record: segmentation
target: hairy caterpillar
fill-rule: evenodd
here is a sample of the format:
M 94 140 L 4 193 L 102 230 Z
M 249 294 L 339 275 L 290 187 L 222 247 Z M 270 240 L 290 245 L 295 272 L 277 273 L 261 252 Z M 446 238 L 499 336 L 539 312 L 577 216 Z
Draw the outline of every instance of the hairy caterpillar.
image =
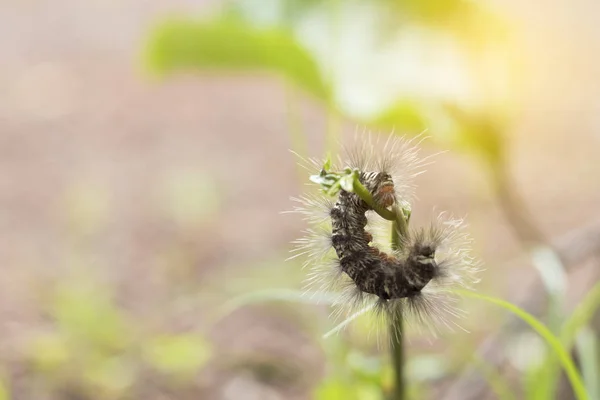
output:
M 417 295 L 439 271 L 434 258 L 435 250 L 435 243 L 416 243 L 411 247 L 409 256 L 404 259 L 382 252 L 376 247 L 368 245 L 372 240 L 372 235 L 365 230 L 367 223 L 366 213 L 372 209 L 354 193 L 342 191 L 330 212 L 332 224 L 332 245 L 338 257 L 341 270 L 352 279 L 360 291 L 375 295 L 383 300 L 406 298 Z M 382 172 L 369 172 L 360 174 L 360 180 L 379 204 L 386 207 L 394 204 L 394 185 L 390 175 Z
M 372 308 L 391 319 L 413 316 L 419 321 L 436 320 L 448 326 L 455 323 L 451 317 L 459 317 L 462 313 L 454 307 L 457 298 L 450 290 L 457 285 L 466 286 L 475 282 L 474 274 L 478 269 L 478 265 L 469 254 L 469 237 L 462 229 L 462 221 L 447 219 L 442 213 L 429 228 L 412 230 L 402 238 L 401 249 L 389 250 L 374 240 L 375 227 L 381 220 L 371 207 L 355 193 L 341 188 L 335 201 L 325 194 L 308 196 L 292 199 L 300 204 L 293 211 L 303 214 L 313 227 L 306 231 L 306 236 L 296 241 L 296 256 L 306 256 L 305 265 L 310 265 L 309 286 L 320 291 L 341 292 L 337 305 L 340 313 L 357 309 Z M 386 208 L 398 205 L 408 207 L 412 198 L 413 178 L 420 173 L 427 160 L 418 158 L 418 148 L 410 142 L 399 138 L 391 139 L 381 149 L 369 139 L 358 142 L 339 161 L 339 165 L 359 171 L 358 180 L 368 191 L 378 206 Z M 310 169 L 319 168 L 320 162 L 310 158 L 303 164 Z

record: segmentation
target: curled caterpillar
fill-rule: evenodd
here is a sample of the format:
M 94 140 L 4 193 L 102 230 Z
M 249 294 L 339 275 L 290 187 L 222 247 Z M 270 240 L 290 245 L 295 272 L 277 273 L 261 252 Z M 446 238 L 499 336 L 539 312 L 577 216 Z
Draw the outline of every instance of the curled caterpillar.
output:
M 427 243 L 415 243 L 406 259 L 402 259 L 382 252 L 376 247 L 369 245 L 373 238 L 365 229 L 367 222 L 366 212 L 372 209 L 354 193 L 342 191 L 331 211 L 332 233 L 332 245 L 339 259 L 341 270 L 352 279 L 360 291 L 376 295 L 383 300 L 406 298 L 418 294 L 437 273 L 438 269 L 434 259 L 435 251 L 433 244 Z M 394 204 L 394 185 L 389 173 L 370 172 L 360 174 L 360 180 L 379 204 L 386 207 Z
M 314 227 L 306 232 L 308 236 L 296 241 L 298 255 L 306 256 L 306 264 L 312 267 L 308 285 L 316 290 L 338 291 L 342 293 L 336 304 L 342 311 L 357 308 L 371 307 L 392 319 L 413 316 L 421 322 L 431 319 L 440 321 L 447 326 L 454 324 L 452 317 L 459 317 L 461 313 L 454 306 L 457 297 L 450 290 L 457 285 L 466 287 L 477 280 L 473 277 L 479 266 L 469 254 L 469 238 L 462 228 L 462 221 L 449 219 L 442 214 L 429 228 L 413 230 L 403 236 L 400 250 L 384 249 L 374 241 L 373 221 L 382 222 L 371 206 L 355 193 L 341 188 L 335 203 L 326 194 L 293 199 L 300 204 L 294 211 L 301 213 Z M 417 158 L 418 150 L 411 142 L 400 139 L 392 139 L 379 151 L 369 140 L 360 142 L 339 161 L 341 166 L 359 171 L 358 180 L 367 190 L 378 207 L 388 208 L 402 204 L 405 208 L 412 198 L 413 178 L 418 175 L 427 160 Z M 316 167 L 320 164 L 315 160 L 306 160 L 309 167 Z M 333 248 L 335 256 L 330 253 Z

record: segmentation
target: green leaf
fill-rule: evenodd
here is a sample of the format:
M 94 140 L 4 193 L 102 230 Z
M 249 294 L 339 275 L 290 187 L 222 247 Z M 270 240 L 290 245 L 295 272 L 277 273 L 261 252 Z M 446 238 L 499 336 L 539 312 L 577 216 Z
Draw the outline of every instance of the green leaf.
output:
M 393 105 L 365 123 L 380 129 L 390 130 L 392 129 L 398 132 L 423 132 L 427 127 L 426 118 L 423 112 L 415 101 L 405 99 L 407 100 L 400 100 Z
M 482 2 L 459 0 L 379 0 L 389 6 L 389 11 L 382 21 L 383 27 L 379 26 L 386 34 L 396 32 L 409 24 L 417 25 L 418 27 L 440 32 L 447 35 L 451 35 L 465 44 L 474 51 L 489 48 L 491 44 L 509 40 L 510 22 L 493 8 Z
M 332 197 L 338 194 L 341 189 L 341 184 L 339 179 L 338 179 L 327 189 L 328 188 L 323 188 L 325 189 L 327 194 Z
M 436 27 L 454 18 L 459 18 L 472 7 L 471 3 L 463 0 L 448 0 L 441 2 L 437 0 L 405 0 L 401 1 L 395 1 L 392 3 L 398 7 L 398 11 L 410 16 L 413 19 L 415 19 L 422 23 Z
M 381 386 L 381 375 L 383 371 L 383 365 L 381 357 L 367 355 L 355 350 L 351 350 L 343 362 L 344 365 L 348 367 L 354 377 L 364 383 L 370 383 L 376 385 Z M 353 346 L 355 342 L 351 342 Z
M 207 341 L 199 335 L 166 335 L 157 337 L 150 340 L 144 344 L 144 356 L 148 363 L 161 372 L 172 375 L 182 375 L 187 378 L 197 372 L 200 368 L 204 366 L 209 359 L 211 354 L 211 350 Z
M 69 335 L 81 343 L 89 343 L 102 349 L 109 350 L 121 350 L 126 348 L 131 344 L 133 332 L 125 317 L 121 314 L 120 310 L 113 305 L 105 293 L 91 289 L 82 283 L 77 286 L 68 286 L 59 289 L 52 305 L 52 311 L 61 331 Z
M 338 380 L 331 379 L 325 381 L 320 385 L 315 390 L 313 398 L 316 400 L 358 400 L 357 392 L 353 386 L 345 382 Z
M 353 192 L 354 188 L 355 174 L 350 174 L 352 175 L 347 175 L 342 177 L 340 180 L 340 185 L 342 189 L 348 192 Z
M 328 172 L 326 168 L 330 164 L 328 160 L 324 166 L 319 175 L 311 175 L 309 180 L 320 185 L 323 191 L 330 196 L 335 196 L 342 189 L 349 192 L 355 192 L 356 183 L 358 183 L 358 171 L 354 171 L 347 167 L 343 172 Z
M 432 124 L 440 123 L 440 111 L 449 123 L 434 133 L 434 138 L 443 145 L 481 155 L 487 160 L 493 163 L 497 163 L 501 159 L 504 139 L 501 133 L 503 131 L 505 122 L 501 116 L 489 114 L 468 110 L 454 103 L 443 103 L 440 110 L 421 104 L 414 100 L 400 100 L 391 107 L 369 120 L 364 122 L 379 129 L 392 129 L 399 134 L 404 134 L 408 132 L 423 132 Z
M 331 187 L 332 184 L 335 183 L 335 179 L 332 179 L 331 176 L 325 173 L 325 169 L 324 171 L 323 169 L 319 175 L 311 175 L 309 178 L 310 181 L 317 184 L 324 186 Z
M 326 156 L 326 159 L 322 169 L 325 171 L 329 171 L 331 168 L 332 163 L 331 160 L 331 155 L 329 151 Z
M 443 106 L 445 110 L 458 126 L 458 130 L 455 142 L 456 147 L 476 153 L 481 155 L 493 165 L 498 164 L 503 156 L 504 148 L 504 138 L 502 134 L 505 123 L 500 116 L 494 116 L 482 113 L 472 112 L 464 109 L 456 104 L 447 103 Z
M 82 372 L 82 381 L 100 394 L 99 398 L 124 398 L 134 383 L 136 377 L 133 365 L 128 364 L 124 359 L 117 357 L 94 357 L 91 362 L 88 362 Z
M 185 17 L 172 18 L 163 22 L 153 29 L 146 47 L 144 57 L 150 69 L 161 74 L 178 71 L 211 70 L 266 71 L 279 74 L 315 96 L 328 101 L 330 97 L 329 90 L 323 79 L 315 61 L 307 50 L 302 47 L 287 28 L 257 28 L 239 18 L 223 15 L 210 20 L 201 20 Z
M 491 297 L 464 290 L 458 290 L 457 292 L 465 296 L 481 299 L 501 307 L 512 312 L 533 328 L 546 342 L 555 353 L 567 375 L 577 399 L 580 400 L 586 400 L 588 398 L 582 378 L 569 354 L 558 338 L 542 323 L 532 315 L 513 304 L 498 298 Z
M 47 334 L 35 337 L 29 345 L 27 352 L 28 352 L 30 361 L 31 361 L 36 369 L 43 372 L 53 372 L 63 367 L 69 362 L 70 358 L 69 344 L 65 337 L 56 333 L 52 334 Z
M 440 356 L 434 355 L 419 355 L 411 358 L 406 364 L 406 374 L 410 382 L 431 382 L 443 378 L 448 372 L 448 360 Z

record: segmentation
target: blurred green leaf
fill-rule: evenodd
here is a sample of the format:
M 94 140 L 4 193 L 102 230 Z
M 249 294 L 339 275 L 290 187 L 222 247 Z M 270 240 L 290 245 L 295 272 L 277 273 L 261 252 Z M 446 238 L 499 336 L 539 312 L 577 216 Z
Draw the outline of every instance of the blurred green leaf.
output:
M 99 357 L 91 362 L 86 364 L 82 378 L 89 388 L 95 391 L 103 394 L 102 398 L 122 398 L 134 384 L 135 378 L 135 372 L 132 365 L 128 365 L 121 357 Z
M 392 129 L 398 132 L 421 132 L 427 128 L 426 118 L 416 102 L 411 100 L 406 99 L 397 102 L 389 108 L 373 118 L 364 122 L 379 129 L 391 130 Z
M 504 139 L 502 135 L 504 123 L 500 115 L 494 116 L 465 109 L 456 104 L 448 103 L 442 104 L 442 110 L 419 104 L 416 100 L 402 100 L 365 123 L 380 129 L 393 130 L 399 134 L 410 132 L 420 133 L 429 128 L 430 121 L 435 121 L 434 128 L 445 118 L 447 120 L 442 129 L 438 129 L 434 134 L 434 138 L 445 146 L 450 146 L 460 150 L 467 151 L 483 156 L 485 160 L 494 165 L 500 160 L 503 154 Z
M 316 388 L 314 394 L 314 400 L 350 400 L 355 398 L 355 393 L 352 387 L 346 383 L 335 380 L 326 380 L 320 385 Z
M 413 357 L 407 362 L 407 375 L 411 381 L 420 382 L 434 381 L 443 377 L 448 372 L 447 360 L 440 356 L 430 354 L 428 355 L 421 355 Z
M 497 32 L 502 25 L 500 18 L 489 10 L 486 4 L 479 2 L 467 0 L 376 0 L 369 3 L 374 7 L 384 6 L 379 28 L 389 35 L 409 24 L 417 24 L 431 29 L 440 30 L 473 40 L 478 39 L 471 36 L 480 36 L 484 33 Z M 344 2 L 325 0 L 283 0 L 277 3 L 280 3 L 287 21 L 293 21 L 301 18 L 308 12 L 315 12 L 316 7 L 325 5 L 331 7 L 324 9 L 340 12 L 335 7 L 342 8 L 342 6 L 351 7 L 365 3 L 358 0 L 348 0 Z M 248 4 L 248 0 L 234 1 L 234 4 Z M 247 5 L 245 9 L 251 9 Z
M 326 380 L 316 388 L 313 398 L 316 400 L 378 400 L 382 398 L 381 389 L 376 385 L 359 382 L 347 382 L 334 379 Z
M 486 114 L 481 114 L 468 111 L 455 104 L 446 104 L 444 108 L 457 125 L 458 133 L 456 137 L 456 143 L 457 147 L 477 153 L 483 156 L 487 161 L 493 165 L 497 165 L 500 161 L 503 155 L 504 145 L 504 139 L 502 135 L 504 124 L 499 119 Z
M 505 38 L 507 34 L 507 22 L 487 4 L 480 2 L 468 0 L 448 0 L 444 1 L 432 0 L 382 0 L 391 4 L 395 12 L 396 19 L 401 18 L 410 22 L 421 24 L 433 29 L 449 33 L 473 45 L 484 45 L 493 39 Z
M 38 336 L 33 339 L 27 350 L 29 357 L 35 368 L 43 372 L 52 372 L 61 368 L 70 361 L 70 353 L 67 339 L 63 336 L 57 333 L 52 333 Z
M 308 51 L 301 46 L 287 28 L 257 28 L 239 18 L 229 15 L 224 15 L 211 20 L 201 20 L 185 17 L 172 18 L 161 23 L 152 31 L 146 49 L 145 58 L 151 69 L 159 73 L 196 70 L 259 70 L 277 73 L 319 98 L 329 101 L 330 95 L 329 90 L 323 79 L 316 63 Z
M 204 366 L 211 356 L 211 349 L 209 343 L 199 335 L 189 334 L 185 335 L 166 335 L 157 337 L 150 340 L 144 344 L 144 356 L 148 363 L 161 372 L 175 376 L 180 375 L 184 377 L 189 377 L 195 373 Z
M 381 389 L 378 385 L 372 384 L 362 384 L 358 386 L 356 393 L 357 399 L 362 400 L 380 400 L 382 397 L 382 393 Z
M 466 13 L 473 4 L 464 0 L 448 0 L 444 1 L 434 0 L 409 0 L 393 1 L 387 0 L 388 2 L 397 7 L 398 11 L 409 17 L 422 23 L 437 27 L 453 19 L 459 18 Z
M 381 357 L 368 356 L 358 351 L 350 351 L 345 360 L 349 368 L 351 369 L 353 376 L 357 377 L 362 382 L 368 382 L 381 387 L 381 376 L 383 368 Z
M 132 340 L 132 331 L 125 318 L 103 293 L 86 287 L 82 284 L 81 286 L 73 286 L 63 287 L 59 289 L 52 305 L 53 315 L 62 331 L 70 335 L 81 343 L 96 346 L 109 351 L 126 349 Z

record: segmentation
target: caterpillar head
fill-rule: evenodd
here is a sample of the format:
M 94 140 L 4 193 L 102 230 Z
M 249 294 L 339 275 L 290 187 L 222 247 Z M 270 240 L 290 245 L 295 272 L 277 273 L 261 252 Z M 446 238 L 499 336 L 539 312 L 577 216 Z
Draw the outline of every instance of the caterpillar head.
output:
M 428 242 L 423 243 L 417 242 L 413 246 L 410 252 L 410 256 L 415 257 L 420 260 L 431 259 L 435 259 L 435 245 L 432 243 L 426 243 Z
M 411 280 L 415 289 L 420 290 L 428 284 L 431 280 L 437 276 L 439 268 L 435 258 L 435 246 L 431 243 L 424 242 L 426 243 L 416 242 L 410 250 L 407 261 L 407 272 L 412 278 Z

